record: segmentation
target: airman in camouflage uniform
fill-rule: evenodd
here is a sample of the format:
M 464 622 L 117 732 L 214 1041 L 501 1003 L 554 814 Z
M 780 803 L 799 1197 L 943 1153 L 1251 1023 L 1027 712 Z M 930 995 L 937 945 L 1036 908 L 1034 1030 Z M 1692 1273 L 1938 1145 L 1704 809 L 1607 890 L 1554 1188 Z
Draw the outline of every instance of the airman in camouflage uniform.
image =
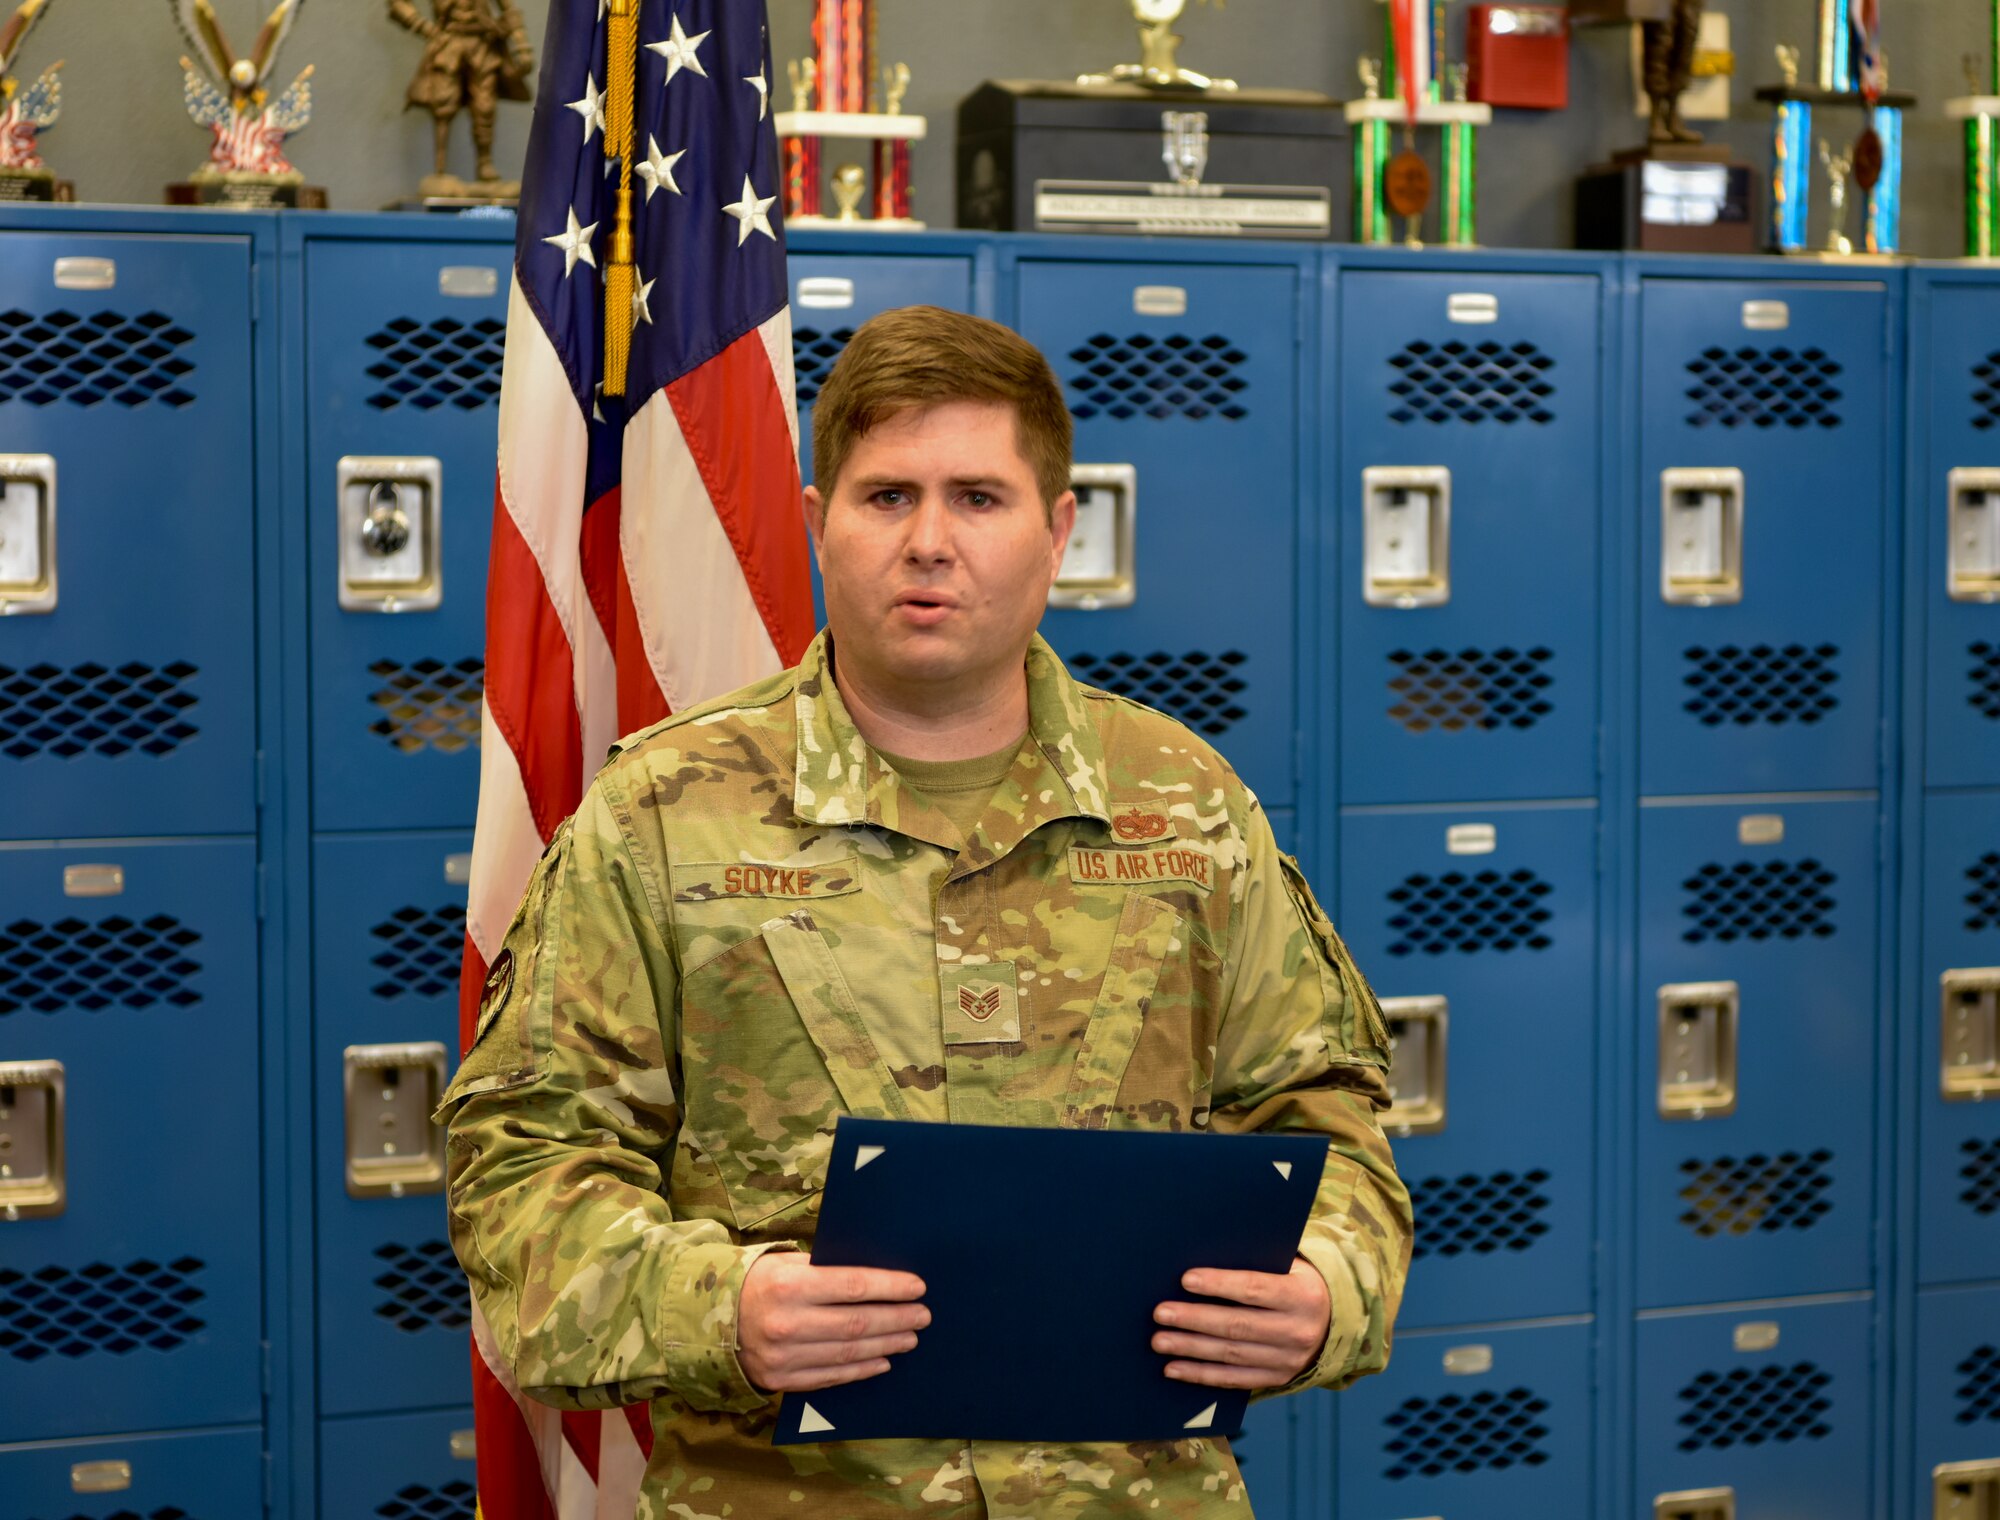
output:
M 1137 703 L 1076 683 L 1038 636 L 1025 651 L 1026 734 L 976 821 L 964 831 L 863 737 L 832 636 L 822 633 L 797 667 L 623 740 L 544 856 L 491 971 L 476 1040 L 449 1091 L 452 1238 L 500 1350 L 524 1392 L 567 1409 L 650 1401 L 655 1444 L 638 1511 L 647 1520 L 782 1516 L 1183 1516 L 1250 1509 L 1226 1439 L 1088 1445 L 906 1440 L 771 1446 L 777 1400 L 746 1373 L 738 1310 L 745 1277 L 766 1253 L 810 1251 L 836 1115 L 1027 1125 L 1317 1133 L 1332 1141 L 1299 1256 L 1326 1292 L 1325 1336 L 1287 1387 L 1338 1387 L 1383 1366 L 1410 1252 L 1410 1206 L 1374 1114 L 1386 1104 L 1387 1038 L 1377 1003 L 1254 798 L 1222 757 L 1179 723 Z M 967 1178 L 948 1201 L 977 1240 L 979 1193 L 1001 1179 Z M 1032 1313 L 1029 1286 L 993 1314 Z

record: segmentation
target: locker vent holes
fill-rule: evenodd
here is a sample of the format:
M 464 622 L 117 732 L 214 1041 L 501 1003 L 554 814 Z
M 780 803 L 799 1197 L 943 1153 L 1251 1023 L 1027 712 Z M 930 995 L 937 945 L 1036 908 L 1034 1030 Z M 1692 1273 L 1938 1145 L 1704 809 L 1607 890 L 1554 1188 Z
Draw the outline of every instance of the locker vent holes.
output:
M 1410 733 L 1522 730 L 1532 728 L 1554 709 L 1546 697 L 1553 682 L 1547 668 L 1555 655 L 1545 647 L 1521 651 L 1504 647 L 1490 651 L 1469 649 L 1453 652 L 1437 649 L 1423 651 L 1397 650 L 1388 656 L 1392 669 L 1387 688 L 1399 699 L 1386 711 Z
M 499 396 L 505 323 L 491 317 L 468 323 L 448 318 L 421 323 L 409 318 L 397 318 L 363 340 L 381 355 L 365 372 L 382 386 L 366 398 L 368 406 L 384 411 L 406 406 L 426 411 L 447 405 L 468 412 L 497 402 Z
M 2000 350 L 1988 355 L 1971 369 L 1975 384 L 1972 398 L 1974 409 L 1972 425 L 1976 430 L 1989 431 L 2000 426 Z
M 1387 362 L 1400 374 L 1387 388 L 1394 400 L 1388 418 L 1399 425 L 1419 421 L 1511 424 L 1520 423 L 1547 424 L 1555 419 L 1547 404 L 1555 389 L 1547 378 L 1556 361 L 1528 341 L 1507 345 L 1491 341 L 1473 345 L 1454 340 L 1437 345 L 1422 340 L 1411 342 Z
M 433 1240 L 407 1246 L 391 1243 L 378 1248 L 373 1254 L 388 1269 L 373 1279 L 374 1286 L 386 1295 L 374 1308 L 374 1314 L 406 1333 L 418 1333 L 437 1328 L 458 1329 L 470 1325 L 469 1288 L 447 1242 Z
M 844 326 L 827 332 L 807 326 L 793 329 L 793 350 L 797 403 L 802 406 L 814 401 L 829 375 L 836 360 L 854 334 L 854 328 Z
M 1543 1189 L 1550 1174 L 1538 1169 L 1519 1174 L 1505 1171 L 1486 1176 L 1429 1177 L 1414 1183 L 1412 1190 L 1417 1229 L 1413 1260 L 1434 1256 L 1450 1259 L 1468 1254 L 1484 1256 L 1505 1250 L 1518 1252 L 1529 1249 L 1550 1227 L 1541 1217 L 1551 1204 Z
M 1774 428 L 1838 427 L 1841 421 L 1837 406 L 1843 394 L 1833 382 L 1841 373 L 1841 366 L 1817 347 L 1796 351 L 1786 347 L 1726 349 L 1711 346 L 1685 367 L 1694 382 L 1684 394 L 1695 405 L 1685 418 L 1689 426 Z
M 1239 700 L 1248 688 L 1241 671 L 1249 656 L 1234 650 L 1211 656 L 1199 650 L 1177 655 L 1158 651 L 1142 655 L 1120 652 L 1107 655 L 1078 654 L 1068 659 L 1068 667 L 1079 680 L 1163 710 L 1209 738 L 1220 736 L 1249 714 Z
M 95 1012 L 110 1007 L 143 1009 L 162 1004 L 184 1008 L 202 1001 L 194 982 L 204 968 L 187 954 L 202 936 L 171 915 L 156 915 L 139 922 L 119 915 L 91 921 L 67 917 L 48 924 L 21 919 L 0 927 L 0 1017 L 29 1008 L 50 1015 L 73 1007 Z
M 1239 420 L 1249 414 L 1238 398 L 1249 386 L 1238 372 L 1248 358 L 1222 336 L 1193 337 L 1177 333 L 1159 339 L 1142 333 L 1122 339 L 1099 333 L 1067 355 L 1077 367 L 1068 377 L 1074 416 L 1084 420 L 1103 415 L 1122 420 L 1135 417 Z
M 21 1361 L 34 1362 L 52 1354 L 74 1359 L 104 1351 L 119 1356 L 143 1349 L 173 1351 L 207 1326 L 189 1311 L 206 1296 L 193 1280 L 206 1266 L 198 1259 L 182 1258 L 164 1266 L 144 1259 L 120 1268 L 99 1261 L 73 1271 L 51 1265 L 30 1273 L 0 1268 L 0 1350 Z
M 1679 1220 L 1702 1238 L 1811 1229 L 1833 1206 L 1823 1195 L 1833 1184 L 1828 1168 L 1832 1154 L 1820 1149 L 1808 1155 L 1786 1152 L 1771 1158 L 1761 1154 L 1682 1162 L 1678 1171 L 1689 1180 L 1677 1195 L 1688 1207 Z
M 1967 1158 L 1958 1175 L 1967 1185 L 1959 1196 L 1960 1201 L 1982 1216 L 1990 1216 L 2000 1211 L 2000 1139 L 1990 1141 L 1968 1140 L 1961 1143 L 1960 1153 Z
M 475 1486 L 469 1482 L 455 1480 L 434 1488 L 420 1485 L 412 1485 L 399 1490 L 394 1498 L 376 1507 L 373 1513 L 383 1520 L 473 1520 L 476 1493 Z
M 1506 873 L 1490 870 L 1474 873 L 1448 872 L 1438 876 L 1413 874 L 1387 894 L 1393 908 L 1387 924 L 1396 936 L 1387 949 L 1391 956 L 1469 954 L 1485 951 L 1546 950 L 1552 943 L 1545 929 L 1554 916 L 1543 903 L 1554 887 L 1526 869 Z
M 436 997 L 456 990 L 465 936 L 465 908 L 449 904 L 429 911 L 413 906 L 402 907 L 368 932 L 383 945 L 370 963 L 387 974 L 370 988 L 373 995 L 390 1000 L 401 996 Z
M 1832 937 L 1837 930 L 1831 916 L 1837 904 L 1831 892 L 1837 877 L 1814 859 L 1795 862 L 1707 864 L 1681 884 L 1690 895 L 1681 915 L 1688 923 L 1680 935 L 1686 943 L 1788 940 Z
M 1550 1459 L 1540 1445 L 1551 1433 L 1542 1420 L 1548 1409 L 1547 1402 L 1525 1389 L 1515 1388 L 1503 1394 L 1485 1390 L 1471 1395 L 1448 1394 L 1434 1399 L 1410 1398 L 1383 1420 L 1391 1433 L 1382 1449 L 1391 1460 L 1383 1475 L 1390 1480 L 1541 1466 Z
M 1986 719 L 2000 721 L 2000 645 L 1980 640 L 1969 646 L 1968 652 L 1973 662 L 1968 672 L 1971 688 L 1970 705 Z
M 1781 647 L 1753 646 L 1689 647 L 1683 654 L 1691 668 L 1682 683 L 1693 695 L 1683 708 L 1705 726 L 1816 724 L 1840 704 L 1830 691 L 1840 676 L 1833 663 L 1840 651 L 1834 644 L 1809 647 L 1794 644 Z
M 159 758 L 200 732 L 185 716 L 200 700 L 187 689 L 199 668 L 179 661 L 160 667 L 131 662 L 114 668 L 90 662 L 66 668 L 43 664 L 22 668 L 0 665 L 0 752 L 18 760 L 49 754 L 65 759 L 87 754 L 115 758 L 136 751 Z
M 375 661 L 367 668 L 383 684 L 370 695 L 370 702 L 381 714 L 369 729 L 402 753 L 414 753 L 430 748 L 452 755 L 478 746 L 484 669 L 481 658 L 465 658 L 452 663 L 426 658 L 407 663 L 390 660 Z
M 2000 852 L 1992 852 L 1985 855 L 1964 874 L 1972 885 L 1965 898 L 1970 913 L 1965 926 L 1973 932 L 2000 929 Z
M 1685 1433 L 1677 1445 L 1684 1452 L 1822 1439 L 1833 1432 L 1826 1419 L 1833 1406 L 1826 1394 L 1832 1377 L 1809 1362 L 1786 1367 L 1736 1368 L 1726 1373 L 1702 1372 L 1678 1396 L 1686 1408 L 1677 1422 Z
M 1988 1344 L 1977 1348 L 1954 1369 L 1958 1375 L 1967 1380 L 1956 1390 L 1962 1406 L 1954 1417 L 1956 1423 L 1972 1424 L 1984 1421 L 2000 1421 L 2000 1348 Z
M 165 1507 L 153 1511 L 144 1516 L 129 1510 L 118 1510 L 107 1516 L 101 1517 L 101 1520 L 192 1520 L 191 1516 L 186 1512 L 174 1507 Z M 68 1517 L 68 1520 L 99 1520 L 99 1517 L 78 1514 Z
M 179 409 L 196 400 L 184 383 L 196 366 L 180 353 L 195 337 L 156 311 L 129 317 L 108 310 L 85 317 L 59 310 L 38 317 L 14 308 L 0 314 L 0 402 L 18 399 L 36 407 L 66 401 L 86 407 L 107 401 L 131 408 L 153 402 Z

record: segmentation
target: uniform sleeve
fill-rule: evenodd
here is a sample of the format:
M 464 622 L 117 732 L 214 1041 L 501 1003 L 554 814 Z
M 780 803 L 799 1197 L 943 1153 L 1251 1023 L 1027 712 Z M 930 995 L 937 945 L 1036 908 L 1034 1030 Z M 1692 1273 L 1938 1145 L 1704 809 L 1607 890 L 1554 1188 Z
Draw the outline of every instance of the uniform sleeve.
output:
M 449 1127 L 449 1222 L 452 1241 L 497 1346 L 523 1393 L 562 1408 L 598 1408 L 641 1401 L 669 1391 L 697 1409 L 742 1411 L 768 1402 L 742 1371 L 736 1349 L 738 1293 L 749 1264 L 765 1247 L 738 1247 L 718 1222 L 677 1219 L 661 1191 L 682 1117 L 677 1092 L 676 973 L 653 885 L 642 875 L 601 779 L 545 853 L 488 975 L 476 1038 L 437 1113 Z
M 1384 1367 L 1410 1258 L 1413 1225 L 1409 1195 L 1396 1170 L 1375 1112 L 1388 1106 L 1388 1037 L 1378 1003 L 1292 859 L 1280 854 L 1262 810 L 1251 806 L 1243 891 L 1234 906 L 1225 971 L 1225 1011 L 1218 1044 L 1212 1128 L 1220 1132 L 1324 1133 L 1331 1140 L 1325 1169 L 1298 1251 L 1324 1278 L 1332 1305 L 1329 1332 L 1318 1361 L 1282 1392 L 1313 1386 L 1339 1387 Z

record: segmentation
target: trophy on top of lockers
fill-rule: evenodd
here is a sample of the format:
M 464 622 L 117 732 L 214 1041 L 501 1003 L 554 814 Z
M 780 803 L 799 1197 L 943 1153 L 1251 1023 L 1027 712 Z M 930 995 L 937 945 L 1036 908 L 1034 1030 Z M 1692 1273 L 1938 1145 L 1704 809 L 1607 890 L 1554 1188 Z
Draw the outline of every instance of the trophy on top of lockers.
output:
M 901 231 L 922 229 L 924 223 L 911 215 L 911 142 L 926 136 L 927 119 L 901 111 L 911 76 L 907 65 L 878 63 L 875 0 L 816 0 L 813 27 L 816 58 L 794 62 L 788 69 L 793 95 L 792 110 L 776 114 L 775 129 L 786 150 L 785 215 L 788 225 Z M 870 143 L 872 174 L 853 162 L 837 165 L 830 181 L 837 209 L 833 216 L 823 214 L 823 147 L 827 139 Z M 864 216 L 860 207 L 872 182 L 872 214 Z
M 432 0 L 432 16 L 424 17 L 414 0 L 387 0 L 390 20 L 425 40 L 425 48 L 406 93 L 405 109 L 421 107 L 434 117 L 434 171 L 419 182 L 423 205 L 430 207 L 504 205 L 519 202 L 520 181 L 500 177 L 492 157 L 498 101 L 531 101 L 534 57 L 523 18 L 511 0 Z M 447 171 L 448 148 L 452 122 L 462 109 L 468 115 L 476 157 L 475 177 L 468 181 Z
M 1996 194 L 1996 172 L 2000 172 L 2000 0 L 1983 0 L 1989 18 L 1989 49 L 1983 70 L 1977 57 L 1969 54 L 1964 60 L 1970 94 L 1945 101 L 1946 116 L 1964 121 L 1964 257 L 1983 259 L 2000 259 L 2000 194 Z
M 168 187 L 170 204 L 213 204 L 248 208 L 324 204 L 323 192 L 304 191 L 302 174 L 283 156 L 286 137 L 304 128 L 311 114 L 310 65 L 275 99 L 265 85 L 303 0 L 281 0 L 263 23 L 250 57 L 238 58 L 226 40 L 210 0 L 169 0 L 176 18 L 200 65 L 183 55 L 184 97 L 191 119 L 212 132 L 209 156 L 185 183 Z
M 1383 245 L 1393 240 L 1391 215 L 1404 220 L 1406 244 L 1421 247 L 1422 219 L 1433 189 L 1430 167 L 1418 147 L 1418 128 L 1437 129 L 1445 184 L 1439 242 L 1448 247 L 1476 246 L 1476 128 L 1491 122 L 1491 106 L 1467 100 L 1465 65 L 1448 65 L 1444 58 L 1445 0 L 1388 0 L 1384 58 L 1363 58 L 1359 66 L 1365 97 L 1346 103 L 1344 116 L 1356 128 L 1354 197 L 1356 242 Z M 1391 143 L 1399 128 L 1402 148 L 1392 155 Z
M 1814 108 L 1859 108 L 1864 125 L 1846 153 L 1826 155 L 1827 168 L 1843 160 L 1865 200 L 1863 249 L 1854 254 L 1841 226 L 1831 226 L 1822 256 L 1877 258 L 1895 255 L 1899 244 L 1903 109 L 1915 104 L 1914 96 L 1887 91 L 1887 60 L 1879 44 L 1879 0 L 1817 0 L 1816 80 L 1810 85 L 1800 83 L 1798 50 L 1781 46 L 1775 51 L 1785 82 L 1757 90 L 1757 98 L 1775 105 L 1769 234 L 1773 252 L 1807 254 L 1814 156 Z M 1847 172 L 1842 172 L 1838 212 L 1844 215 Z
M 49 0 L 24 0 L 0 30 L 0 201 L 71 199 L 39 156 L 37 133 L 56 121 L 60 106 L 59 61 L 46 67 L 37 79 L 25 87 L 7 72 Z
M 1131 83 L 1161 88 L 1236 91 L 1236 81 L 1208 76 L 1180 67 L 1176 59 L 1182 39 L 1172 28 L 1185 9 L 1188 0 L 1128 0 L 1139 29 L 1142 54 L 1140 63 L 1117 65 L 1105 73 L 1080 75 L 1079 84 Z M 1225 0 L 1213 0 L 1219 10 Z

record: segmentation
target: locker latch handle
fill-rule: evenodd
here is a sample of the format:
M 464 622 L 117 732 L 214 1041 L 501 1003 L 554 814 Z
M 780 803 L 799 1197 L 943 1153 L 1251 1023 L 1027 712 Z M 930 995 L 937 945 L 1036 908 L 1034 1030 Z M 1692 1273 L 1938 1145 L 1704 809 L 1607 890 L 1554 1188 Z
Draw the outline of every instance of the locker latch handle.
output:
M 56 462 L 47 454 L 0 454 L 0 615 L 46 614 L 57 607 L 56 544 Z
M 1956 468 L 1948 473 L 1948 594 L 1953 600 L 1989 603 L 2000 601 L 2000 468 Z
M 1977 1101 L 2000 1094 L 2000 967 L 1946 969 L 1941 978 L 1941 1017 L 1942 1047 L 1940 1083 L 1942 1097 L 1948 1101 Z
M 1136 599 L 1137 472 L 1133 464 L 1073 464 L 1070 483 L 1077 502 L 1074 526 L 1047 603 L 1052 607 L 1091 611 L 1132 605 Z
M 1742 471 L 1734 468 L 1678 468 L 1661 471 L 1661 595 L 1668 604 L 1704 607 L 1741 602 L 1744 583 L 1743 548 L 1744 483 Z
M 1441 995 L 1382 998 L 1381 1006 L 1390 1037 L 1391 1066 L 1387 1077 L 1392 1103 L 1382 1121 L 1384 1131 L 1399 1137 L 1438 1133 L 1446 1127 L 1446 1089 L 1449 1001 Z
M 441 1042 L 348 1046 L 344 1052 L 344 1087 L 346 1130 L 346 1188 L 355 1197 L 397 1197 L 443 1191 L 445 1180 L 445 1134 L 429 1121 L 446 1084 L 446 1052 Z
M 1368 605 L 1407 609 L 1442 605 L 1450 601 L 1450 549 L 1451 471 L 1444 466 L 1374 466 L 1363 470 L 1364 598 Z
M 66 1207 L 64 1116 L 64 1067 L 55 1060 L 0 1061 L 0 1222 L 59 1215 Z
M 1658 992 L 1659 1048 L 1658 1110 L 1663 1119 L 1698 1120 L 1733 1114 L 1737 1098 L 1737 1058 L 1740 994 L 1736 982 L 1665 984 Z
M 1937 1465 L 1933 1470 L 1933 1520 L 2000 1520 L 2000 1458 Z
M 339 542 L 338 565 L 338 605 L 345 610 L 396 613 L 436 609 L 442 601 L 441 542 L 441 464 L 435 457 L 343 456 L 336 464 Z
M 1653 1510 L 1654 1520 L 1734 1520 L 1736 1509 L 1735 1493 L 1731 1486 L 1661 1493 L 1655 1497 Z

